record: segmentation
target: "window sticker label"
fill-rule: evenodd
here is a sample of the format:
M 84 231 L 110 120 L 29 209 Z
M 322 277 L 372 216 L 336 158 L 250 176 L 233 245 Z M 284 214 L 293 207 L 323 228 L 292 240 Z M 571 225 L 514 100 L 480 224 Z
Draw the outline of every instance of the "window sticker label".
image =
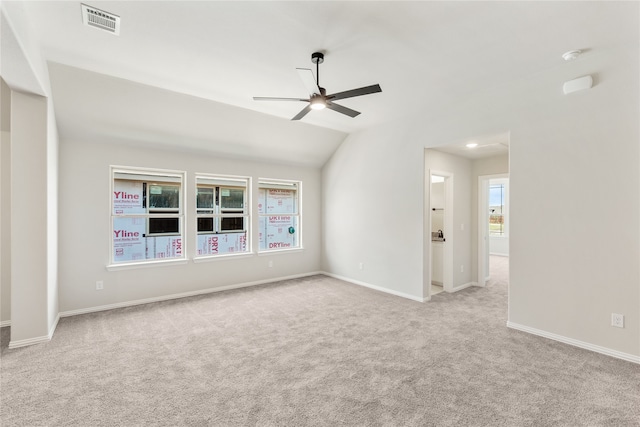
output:
M 114 180 L 113 203 L 114 214 L 142 214 L 146 213 L 143 207 L 143 186 L 142 182 L 122 180 Z
M 115 217 L 113 220 L 113 237 L 114 261 L 116 262 L 142 260 L 146 258 L 145 249 L 145 240 L 144 236 L 145 230 L 145 218 L 123 218 Z
M 224 233 L 222 234 L 204 234 L 198 235 L 197 252 L 198 255 L 212 255 L 236 253 L 246 252 L 247 248 L 246 239 L 246 233 Z
M 287 213 L 295 213 L 295 202 L 294 191 L 290 190 L 276 189 L 266 189 L 266 214 Z
M 146 255 L 148 259 L 157 259 L 176 258 L 182 256 L 182 240 L 180 236 L 157 236 L 153 237 L 147 237 L 146 242 Z
M 266 245 L 267 249 L 279 249 L 290 248 L 296 246 L 297 233 L 295 233 L 296 225 L 295 217 L 284 215 L 282 216 L 271 216 L 267 217 L 266 228 Z M 294 229 L 294 233 L 290 233 L 290 229 Z

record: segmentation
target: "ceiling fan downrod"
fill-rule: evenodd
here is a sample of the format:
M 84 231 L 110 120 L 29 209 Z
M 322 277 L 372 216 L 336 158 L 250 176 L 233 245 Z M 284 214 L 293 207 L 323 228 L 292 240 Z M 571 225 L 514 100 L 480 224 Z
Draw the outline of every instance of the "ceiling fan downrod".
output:
M 316 64 L 316 82 L 318 87 L 320 87 L 319 80 L 319 64 L 323 63 L 324 61 L 324 54 L 320 52 L 314 52 L 311 57 L 312 63 Z

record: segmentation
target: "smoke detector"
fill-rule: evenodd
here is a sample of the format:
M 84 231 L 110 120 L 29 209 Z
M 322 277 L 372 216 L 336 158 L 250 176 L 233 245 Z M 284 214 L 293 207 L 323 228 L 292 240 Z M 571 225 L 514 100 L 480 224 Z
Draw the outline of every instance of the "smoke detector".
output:
M 574 60 L 578 58 L 582 52 L 581 50 L 570 50 L 572 51 L 565 52 L 562 56 L 562 58 L 566 61 L 570 61 Z
M 115 35 L 119 35 L 120 29 L 120 17 L 111 13 L 101 10 L 85 4 L 81 4 L 83 24 L 101 29 Z

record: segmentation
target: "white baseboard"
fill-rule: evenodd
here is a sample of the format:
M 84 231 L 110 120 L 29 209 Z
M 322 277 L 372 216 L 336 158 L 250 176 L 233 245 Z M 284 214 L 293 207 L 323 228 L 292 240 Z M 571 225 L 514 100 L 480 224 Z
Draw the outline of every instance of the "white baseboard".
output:
M 52 338 L 61 316 L 58 314 L 49 330 L 48 335 L 39 337 L 30 338 L 22 340 L 13 340 L 9 342 L 8 348 L 13 349 L 42 343 L 49 342 Z
M 429 297 L 423 298 L 408 294 L 392 290 L 349 278 L 331 273 L 325 272 L 321 272 L 321 274 L 341 280 L 354 284 L 372 289 L 378 291 L 405 298 L 415 301 L 420 302 L 425 302 L 431 299 Z
M 145 304 L 170 300 L 200 295 L 247 287 L 293 279 L 321 274 L 323 274 L 323 272 L 312 272 L 282 277 L 243 283 L 219 287 L 187 292 L 142 299 L 86 308 L 61 312 L 58 316 L 62 317 L 67 317 L 84 314 L 109 310 Z
M 8 348 L 13 349 L 26 346 L 42 343 L 48 342 L 51 338 L 47 335 L 45 336 L 30 338 L 22 340 L 13 340 L 9 342 Z
M 7 327 L 11 326 L 11 320 L 7 320 L 3 321 L 0 321 L 0 328 Z
M 472 286 L 476 286 L 479 284 L 476 282 L 468 282 L 464 284 L 453 288 L 452 293 L 457 292 Z
M 507 323 L 507 327 L 560 342 L 584 349 L 592 351 L 616 358 L 635 363 L 640 365 L 640 356 L 633 355 L 604 347 L 581 341 L 559 335 L 508 321 Z

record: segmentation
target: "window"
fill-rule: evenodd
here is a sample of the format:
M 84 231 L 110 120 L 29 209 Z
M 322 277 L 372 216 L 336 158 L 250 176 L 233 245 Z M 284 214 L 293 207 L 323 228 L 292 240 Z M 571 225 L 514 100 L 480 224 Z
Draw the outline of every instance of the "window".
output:
M 249 178 L 200 175 L 196 177 L 197 250 L 195 255 L 201 257 L 229 254 L 246 253 L 250 251 L 250 245 L 248 245 L 248 229 L 250 222 L 247 189 L 250 188 Z
M 507 184 L 501 180 L 491 180 L 489 187 L 489 236 L 507 236 L 507 211 L 508 207 L 507 202 Z
M 259 180 L 258 210 L 259 216 L 259 245 L 260 251 L 265 251 L 297 248 L 301 247 L 300 227 L 301 223 L 300 216 L 300 191 L 301 183 L 292 181 L 268 180 Z
M 178 172 L 139 170 L 112 167 L 112 192 L 111 203 L 112 247 L 111 264 L 131 263 L 155 260 L 176 259 L 184 258 L 183 241 L 183 189 L 184 173 Z

